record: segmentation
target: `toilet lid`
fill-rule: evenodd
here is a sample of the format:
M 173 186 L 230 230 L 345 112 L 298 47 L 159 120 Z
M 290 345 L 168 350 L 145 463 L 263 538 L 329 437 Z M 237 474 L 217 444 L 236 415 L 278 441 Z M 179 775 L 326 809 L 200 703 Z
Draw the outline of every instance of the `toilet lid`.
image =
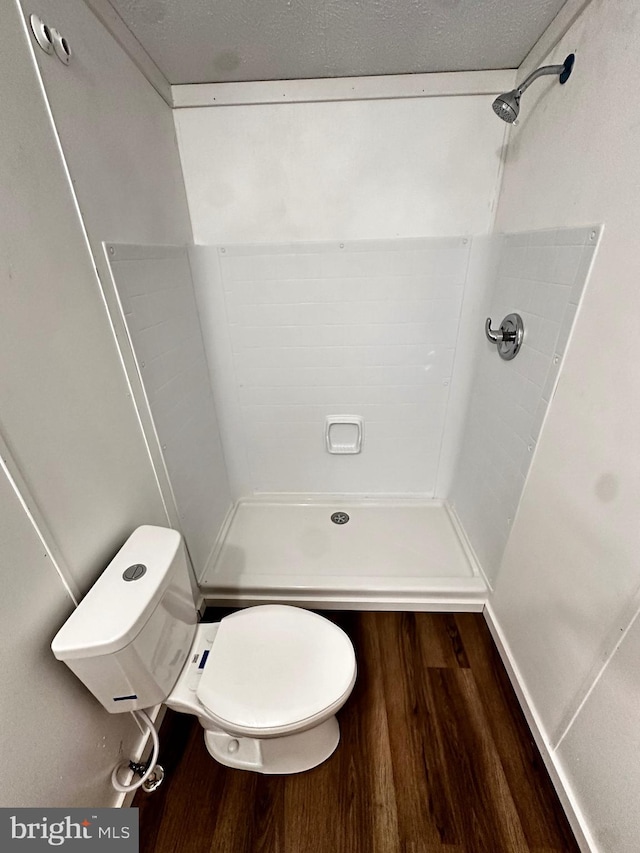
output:
M 277 729 L 305 721 L 321 713 L 341 699 L 352 688 L 356 669 L 354 649 L 349 638 L 340 628 L 321 616 L 296 607 L 279 605 L 263 605 L 244 609 L 224 618 L 220 624 L 197 690 L 198 699 L 220 720 L 247 729 Z

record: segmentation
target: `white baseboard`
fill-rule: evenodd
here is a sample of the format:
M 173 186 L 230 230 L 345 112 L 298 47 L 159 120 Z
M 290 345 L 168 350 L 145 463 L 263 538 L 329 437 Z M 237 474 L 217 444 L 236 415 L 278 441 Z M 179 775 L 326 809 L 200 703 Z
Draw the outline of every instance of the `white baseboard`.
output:
M 492 609 L 488 602 L 484 609 L 484 616 L 511 682 L 535 742 L 539 750 L 557 794 L 582 853 L 599 853 L 596 843 L 588 829 L 583 813 L 579 807 L 563 768 L 548 741 L 531 697 L 513 657 L 508 644 Z

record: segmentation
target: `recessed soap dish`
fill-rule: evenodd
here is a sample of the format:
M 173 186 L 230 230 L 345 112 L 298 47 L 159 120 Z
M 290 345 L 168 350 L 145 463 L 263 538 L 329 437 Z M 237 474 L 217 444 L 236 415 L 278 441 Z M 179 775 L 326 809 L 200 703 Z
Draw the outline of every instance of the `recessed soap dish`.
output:
M 364 424 L 362 418 L 357 416 L 328 416 L 325 421 L 325 443 L 327 451 L 331 454 L 359 454 L 362 448 Z

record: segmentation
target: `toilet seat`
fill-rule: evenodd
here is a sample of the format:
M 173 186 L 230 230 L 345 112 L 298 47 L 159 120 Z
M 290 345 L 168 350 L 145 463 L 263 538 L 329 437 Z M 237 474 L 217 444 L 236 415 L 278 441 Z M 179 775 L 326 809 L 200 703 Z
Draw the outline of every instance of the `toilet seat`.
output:
M 339 709 L 352 690 L 356 675 L 355 654 L 350 640 L 341 629 L 323 617 L 306 610 L 286 605 L 262 605 L 235 612 L 221 621 L 197 689 L 197 698 L 224 730 L 243 736 L 262 738 L 279 736 L 313 727 Z

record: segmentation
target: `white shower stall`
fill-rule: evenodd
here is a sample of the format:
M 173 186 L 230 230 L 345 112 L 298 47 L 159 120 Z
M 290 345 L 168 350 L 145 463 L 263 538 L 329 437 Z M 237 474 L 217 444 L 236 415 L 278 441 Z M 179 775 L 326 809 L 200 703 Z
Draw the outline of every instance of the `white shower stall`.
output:
M 596 226 L 505 235 L 212 245 L 185 248 L 108 245 L 107 253 L 141 388 L 139 405 L 147 406 L 153 428 L 147 440 L 156 442 L 167 474 L 166 501 L 173 503 L 204 598 L 236 604 L 277 599 L 316 606 L 481 609 L 500 563 L 601 231 Z M 524 346 L 513 361 L 503 361 L 483 332 L 488 315 L 497 327 L 504 314 L 520 312 L 525 326 Z M 358 429 L 361 446 L 331 448 L 326 435 L 331 423 Z
M 508 128 L 491 113 L 488 93 L 512 86 L 512 71 L 457 76 L 454 91 L 433 79 L 393 81 L 393 92 L 356 80 L 347 94 L 342 80 L 244 85 L 203 93 L 203 87 L 174 86 L 174 118 L 194 236 L 191 247 L 105 244 L 112 279 L 105 292 L 169 517 L 184 533 L 197 581 L 206 600 L 234 604 L 276 600 L 323 607 L 482 609 L 495 580 L 600 235 L 598 223 L 579 228 L 552 228 L 520 233 L 495 234 L 494 223 Z M 495 327 L 512 311 L 524 318 L 524 345 L 514 361 L 503 361 L 483 332 L 487 316 Z M 335 511 L 349 516 L 345 525 L 331 522 Z

